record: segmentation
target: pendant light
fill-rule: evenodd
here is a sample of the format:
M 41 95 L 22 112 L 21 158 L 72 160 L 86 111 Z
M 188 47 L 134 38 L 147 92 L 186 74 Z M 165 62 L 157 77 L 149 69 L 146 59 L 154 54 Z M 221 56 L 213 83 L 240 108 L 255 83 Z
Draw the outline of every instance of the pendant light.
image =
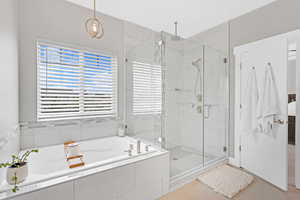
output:
M 91 38 L 95 38 L 98 39 L 102 38 L 104 34 L 103 26 L 100 20 L 96 15 L 96 0 L 94 0 L 94 10 L 93 17 L 90 17 L 85 23 L 86 32 L 90 35 Z

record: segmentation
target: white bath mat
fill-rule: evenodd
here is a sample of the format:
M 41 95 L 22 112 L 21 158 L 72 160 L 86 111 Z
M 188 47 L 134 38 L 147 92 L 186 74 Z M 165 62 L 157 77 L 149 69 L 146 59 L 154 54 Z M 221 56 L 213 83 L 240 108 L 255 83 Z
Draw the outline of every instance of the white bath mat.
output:
M 218 167 L 201 175 L 198 179 L 199 180 L 211 188 L 216 192 L 221 194 L 229 198 L 232 198 L 242 190 L 246 188 L 247 186 L 253 182 L 253 176 L 248 174 L 247 173 L 235 168 L 231 167 L 227 165 L 223 165 L 223 166 Z

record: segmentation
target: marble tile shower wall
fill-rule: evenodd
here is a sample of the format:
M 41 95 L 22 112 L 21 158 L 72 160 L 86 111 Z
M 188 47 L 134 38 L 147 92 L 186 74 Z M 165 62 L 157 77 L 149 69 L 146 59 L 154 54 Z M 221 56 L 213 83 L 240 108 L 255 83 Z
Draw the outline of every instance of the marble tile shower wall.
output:
M 183 89 L 185 92 L 181 94 L 182 98 L 182 102 L 184 106 L 183 108 L 182 121 L 182 129 L 186 131 L 181 133 L 185 135 L 182 138 L 182 146 L 189 149 L 195 150 L 199 152 L 203 152 L 203 115 L 197 111 L 197 106 L 200 104 L 197 100 L 194 93 L 199 94 L 203 94 L 202 89 L 199 87 L 202 85 L 200 77 L 199 78 L 198 84 L 195 92 L 195 84 L 197 77 L 197 70 L 192 64 L 192 62 L 198 59 L 203 57 L 203 47 L 200 42 L 196 42 L 192 40 L 186 40 L 184 50 L 184 69 L 182 74 L 184 81 L 183 85 Z M 204 67 L 200 61 L 199 66 Z
M 168 34 L 166 41 L 166 64 L 167 68 L 166 75 L 166 116 L 167 114 L 166 121 L 166 134 L 165 132 L 166 140 L 166 148 L 171 149 L 182 145 L 182 133 L 187 131 L 182 129 L 182 118 L 184 106 L 183 108 L 182 103 L 182 92 L 184 80 L 182 76 L 184 69 L 183 63 L 184 57 L 184 41 L 172 41 L 170 36 Z
M 21 128 L 21 149 L 59 144 L 69 140 L 84 140 L 112 136 L 116 135 L 118 127 L 120 121 L 124 120 L 126 111 L 125 106 L 129 103 L 131 98 L 126 95 L 124 84 L 127 79 L 125 75 L 126 66 L 125 59 L 126 54 L 142 42 L 153 38 L 160 34 L 153 31 L 125 21 L 121 20 L 99 13 L 98 14 L 104 22 L 105 32 L 105 36 L 100 40 L 95 40 L 88 38 L 83 25 L 85 18 L 91 14 L 89 9 L 65 1 L 57 0 L 27 0 L 25 1 L 19 1 L 19 47 L 20 51 L 19 62 L 20 70 L 19 74 L 20 80 L 19 102 L 20 108 L 20 123 L 25 124 L 29 122 L 30 126 Z M 118 76 L 119 86 L 118 112 L 119 120 L 109 120 L 98 122 L 92 121 L 81 123 L 73 121 L 54 123 L 36 123 L 36 40 L 52 42 L 74 46 L 74 47 L 90 49 L 117 56 L 119 69 Z M 142 129 L 138 130 L 140 122 L 130 118 L 132 126 L 131 133 L 148 134 L 148 132 L 153 133 L 153 125 L 147 130 Z M 153 46 L 146 47 L 139 49 L 140 54 L 144 51 L 153 57 L 154 52 L 149 52 Z M 142 120 L 144 124 L 148 124 L 147 120 Z M 126 97 L 129 101 L 123 101 Z M 64 15 L 68 12 L 68 16 Z M 64 25 L 68 25 L 67 29 Z

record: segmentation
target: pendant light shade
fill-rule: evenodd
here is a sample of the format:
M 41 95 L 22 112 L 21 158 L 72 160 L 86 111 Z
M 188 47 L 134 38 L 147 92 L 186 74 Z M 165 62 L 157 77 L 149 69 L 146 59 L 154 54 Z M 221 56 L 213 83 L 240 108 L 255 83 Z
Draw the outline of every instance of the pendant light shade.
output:
M 94 16 L 88 19 L 87 20 L 85 23 L 86 32 L 90 35 L 91 38 L 94 38 L 99 39 L 103 37 L 104 33 L 103 25 L 102 24 L 100 20 L 96 15 L 96 0 L 94 0 Z

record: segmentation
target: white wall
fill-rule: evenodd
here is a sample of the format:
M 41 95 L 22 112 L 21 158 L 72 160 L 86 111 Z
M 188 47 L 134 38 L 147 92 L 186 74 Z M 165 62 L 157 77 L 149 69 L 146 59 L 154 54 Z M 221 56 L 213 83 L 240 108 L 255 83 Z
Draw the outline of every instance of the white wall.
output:
M 185 38 L 186 38 L 231 19 L 249 12 L 255 9 L 272 2 L 276 0 L 242 0 L 244 1 L 236 0 L 225 1 L 211 0 L 189 0 L 187 4 L 187 1 L 159 0 L 144 1 L 138 0 L 125 1 L 119 0 L 101 0 L 97 5 L 97 9 L 100 11 L 116 17 L 124 19 L 150 28 L 156 31 L 164 30 L 170 33 L 174 33 L 174 21 L 179 21 L 179 34 Z M 92 1 L 84 0 L 68 0 L 76 3 L 92 7 Z
M 1 57 L 0 62 L 0 74 L 2 75 L 0 81 L 0 96 L 1 94 L 0 103 L 1 107 L 0 118 L 0 162 L 6 161 L 10 158 L 11 154 L 16 153 L 19 149 L 19 133 L 16 129 L 18 122 L 18 49 L 17 42 L 18 44 L 17 9 L 17 5 L 15 0 L 2 0 L 0 8 L 0 25 L 1 23 L 0 32 L 0 53 Z M 4 177 L 4 171 L 2 168 L 0 171 L 0 184 Z M 4 142 L 8 138 L 8 143 Z

